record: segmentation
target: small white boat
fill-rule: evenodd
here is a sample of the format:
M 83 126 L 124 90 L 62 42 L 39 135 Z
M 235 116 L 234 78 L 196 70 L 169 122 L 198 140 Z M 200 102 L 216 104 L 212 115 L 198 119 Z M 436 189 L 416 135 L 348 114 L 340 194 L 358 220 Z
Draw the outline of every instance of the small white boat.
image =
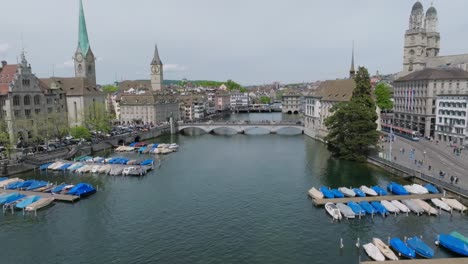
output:
M 412 184 L 414 185 L 411 185 L 415 191 L 416 191 L 420 194 L 426 194 L 430 192 L 426 189 L 426 188 L 421 185 L 417 184 Z
M 337 189 L 342 192 L 345 196 L 350 197 L 355 197 L 356 195 L 356 194 L 352 189 L 345 187 L 341 187 Z
M 432 204 L 433 202 L 435 206 L 449 212 L 453 211 L 452 210 L 452 209 L 448 204 L 437 198 L 433 198 L 432 200 L 431 198 Z
M 405 185 L 403 186 L 406 190 L 406 191 L 410 193 L 411 194 L 419 194 L 418 190 L 417 190 L 411 185 Z
M 457 210 L 459 210 L 461 212 L 465 211 L 468 208 L 455 199 L 443 198 L 441 198 L 443 202 L 444 202 L 454 209 Z
M 385 257 L 391 260 L 398 260 L 398 258 L 395 254 L 390 248 L 390 247 L 381 240 L 378 238 L 373 238 L 373 243 Z
M 424 211 L 424 209 L 420 206 L 413 200 L 402 200 L 402 203 L 406 205 L 410 210 L 419 215 L 420 213 L 421 215 Z
M 360 188 L 362 192 L 363 191 L 366 195 L 372 196 L 376 196 L 378 195 L 377 192 L 370 188 L 364 185 L 363 184 Z
M 364 244 L 363 247 L 367 254 L 370 258 L 376 261 L 385 261 L 385 258 L 378 248 L 373 244 L 371 243 L 367 243 L 369 244 Z
M 31 204 L 25 208 L 25 211 L 36 211 L 47 206 L 53 202 L 54 200 L 54 198 L 52 197 L 50 198 L 42 198 L 39 200 Z
M 99 165 L 95 165 L 91 168 L 90 172 L 93 173 L 97 173 L 100 167 Z
M 413 199 L 413 201 L 419 205 L 428 215 L 433 215 L 437 216 L 438 214 L 438 213 L 437 209 L 436 209 L 431 206 L 426 202 L 421 199 Z
M 392 200 L 391 202 L 394 206 L 400 210 L 400 212 L 407 213 L 411 212 L 410 211 L 410 209 L 405 205 L 397 200 Z
M 318 190 L 314 187 L 312 187 L 308 192 L 308 193 L 311 198 L 318 199 L 323 199 L 324 197 L 324 195 Z
M 384 200 L 380 202 L 382 203 L 381 204 L 391 213 L 399 213 L 400 211 L 397 207 L 390 202 L 385 200 Z
M 342 203 L 337 203 L 336 206 L 345 218 L 349 219 L 351 218 L 355 218 L 355 214 L 353 210 L 348 206 Z
M 332 216 L 333 220 L 341 220 L 342 218 L 341 212 L 340 211 L 336 206 L 335 204 L 329 202 L 325 204 L 325 208 L 328 213 Z

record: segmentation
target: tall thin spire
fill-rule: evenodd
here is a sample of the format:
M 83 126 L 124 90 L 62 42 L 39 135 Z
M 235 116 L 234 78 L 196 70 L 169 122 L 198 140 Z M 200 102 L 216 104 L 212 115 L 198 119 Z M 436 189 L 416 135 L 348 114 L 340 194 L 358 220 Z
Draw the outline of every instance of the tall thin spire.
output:
M 161 62 L 158 51 L 157 44 L 155 46 L 155 50 L 153 59 L 151 63 L 151 65 L 160 65 L 162 64 L 162 60 Z
M 355 75 L 354 57 L 354 42 L 353 40 L 352 49 L 352 57 L 350 71 L 350 78 L 353 78 Z
M 83 0 L 79 0 L 79 30 L 78 35 L 79 33 L 78 40 L 78 46 L 84 56 L 86 56 L 88 52 L 90 47 L 87 30 L 86 23 L 83 6 L 82 1 Z

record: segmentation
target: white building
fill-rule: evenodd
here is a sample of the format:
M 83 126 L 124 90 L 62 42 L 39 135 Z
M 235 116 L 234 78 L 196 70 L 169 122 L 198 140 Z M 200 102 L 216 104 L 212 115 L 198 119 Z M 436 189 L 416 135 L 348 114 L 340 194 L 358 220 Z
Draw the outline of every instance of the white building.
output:
M 302 104 L 303 102 L 302 93 L 289 91 L 283 95 L 282 98 L 282 111 L 283 113 L 292 114 L 299 114 L 302 110 L 303 106 Z
M 171 117 L 176 121 L 179 120 L 180 113 L 179 112 L 179 104 L 174 96 L 165 94 L 125 94 L 121 96 L 120 107 L 120 122 L 123 124 L 155 124 L 165 122 Z
M 468 94 L 458 95 L 450 95 L 438 95 L 436 101 L 437 108 L 436 117 L 436 124 L 435 139 L 442 142 L 450 142 L 461 145 L 465 144 L 468 137 Z
M 248 109 L 249 105 L 249 97 L 248 93 L 232 93 L 230 97 L 230 103 L 231 109 L 235 110 L 238 109 Z

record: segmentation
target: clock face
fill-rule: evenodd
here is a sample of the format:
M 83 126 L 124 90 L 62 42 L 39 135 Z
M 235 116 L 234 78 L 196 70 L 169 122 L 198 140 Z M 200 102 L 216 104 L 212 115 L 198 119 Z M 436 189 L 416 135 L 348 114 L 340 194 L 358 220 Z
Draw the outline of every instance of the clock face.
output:
M 76 60 L 80 62 L 83 60 L 83 56 L 80 54 L 79 53 L 76 57 Z
M 153 66 L 152 67 L 152 72 L 155 73 L 159 73 L 159 66 L 155 65 Z

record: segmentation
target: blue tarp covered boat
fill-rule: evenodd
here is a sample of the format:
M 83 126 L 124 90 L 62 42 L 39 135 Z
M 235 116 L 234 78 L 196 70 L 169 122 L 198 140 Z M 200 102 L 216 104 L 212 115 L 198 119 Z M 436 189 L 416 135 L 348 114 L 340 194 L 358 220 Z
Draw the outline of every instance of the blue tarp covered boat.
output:
M 15 205 L 15 207 L 19 209 L 23 209 L 33 203 L 37 201 L 42 198 L 39 196 L 30 196 L 28 197 L 27 197 L 23 200 Z
M 376 185 L 376 186 L 371 187 L 371 189 L 373 189 L 377 194 L 381 196 L 388 195 L 387 191 L 379 186 Z
M 8 179 L 8 177 L 0 177 L 0 181 L 3 181 Z
M 378 201 L 373 201 L 369 204 L 371 204 L 373 208 L 374 207 L 377 212 L 383 215 L 388 214 L 388 210 Z
M 34 180 L 28 180 L 23 182 L 21 183 L 23 184 L 18 185 L 18 189 L 26 189 L 30 186 L 36 181 Z
M 362 201 L 358 203 L 360 204 L 358 205 L 362 206 L 360 207 L 366 211 L 366 213 L 367 213 L 372 215 L 376 213 L 376 210 L 375 209 L 369 202 L 365 201 Z
M 440 234 L 438 238 L 439 240 L 439 244 L 451 251 L 464 256 L 468 256 L 468 244 L 465 243 L 461 240 L 455 237 L 445 234 Z
M 324 186 L 323 186 L 321 187 L 320 188 L 320 192 L 323 192 L 321 193 L 325 196 L 323 197 L 330 198 L 335 198 L 334 194 L 332 194 L 334 193 L 330 191 L 328 187 Z
M 332 189 L 331 191 L 333 194 L 335 198 L 344 198 L 344 194 L 340 191 L 337 189 Z
M 153 160 L 149 159 L 147 160 L 145 160 L 140 163 L 140 165 L 152 165 L 153 164 Z
M 412 259 L 416 257 L 416 254 L 414 250 L 409 247 L 402 241 L 398 238 L 394 238 L 390 239 L 390 245 L 392 248 L 403 256 L 407 258 L 408 258 Z
M 388 190 L 393 193 L 399 195 L 409 195 L 408 191 L 401 185 L 394 182 L 390 182 L 390 183 L 387 187 Z
M 436 194 L 440 193 L 440 192 L 434 185 L 430 184 L 427 184 L 423 186 L 431 193 Z
M 41 170 L 46 170 L 49 166 L 53 164 L 54 163 L 47 163 L 42 165 L 38 168 Z
M 415 236 L 416 237 L 409 238 L 407 241 L 407 245 L 411 248 L 419 255 L 425 258 L 433 258 L 434 256 L 434 252 L 432 248 L 431 248 L 426 244 L 419 238 Z
M 72 195 L 80 196 L 80 197 L 89 195 L 96 192 L 96 190 L 92 185 L 85 183 L 80 183 L 76 185 L 67 192 L 67 194 Z
M 3 204 L 5 204 L 13 202 L 23 198 L 27 196 L 26 195 L 18 193 L 12 193 L 4 197 L 0 198 L 0 205 Z
M 130 147 L 134 147 L 137 143 L 138 142 L 134 142 L 129 145 Z
M 48 185 L 48 182 L 44 181 L 35 181 L 27 188 L 25 189 L 28 190 L 32 190 L 43 187 Z
M 147 146 L 143 146 L 144 147 L 140 147 L 138 150 L 139 153 L 141 153 L 146 150 Z
M 72 163 L 68 163 L 66 164 L 65 164 L 61 166 L 60 166 L 58 170 L 65 170 L 69 167 L 73 165 Z
M 15 190 L 13 189 L 18 189 L 20 185 L 21 186 L 23 182 L 24 181 L 14 181 L 16 182 L 9 183 L 6 187 L 6 189 Z
M 353 188 L 353 190 L 356 194 L 356 196 L 360 197 L 364 197 L 366 196 L 364 192 L 358 188 Z
M 65 186 L 66 186 L 68 185 L 64 183 L 62 184 L 61 184 L 55 187 L 51 190 L 51 193 L 59 193 L 63 190 Z
M 360 215 L 365 215 L 366 213 L 366 212 L 358 203 L 351 201 L 350 203 L 349 201 L 347 205 L 352 209 L 355 214 L 359 216 Z

